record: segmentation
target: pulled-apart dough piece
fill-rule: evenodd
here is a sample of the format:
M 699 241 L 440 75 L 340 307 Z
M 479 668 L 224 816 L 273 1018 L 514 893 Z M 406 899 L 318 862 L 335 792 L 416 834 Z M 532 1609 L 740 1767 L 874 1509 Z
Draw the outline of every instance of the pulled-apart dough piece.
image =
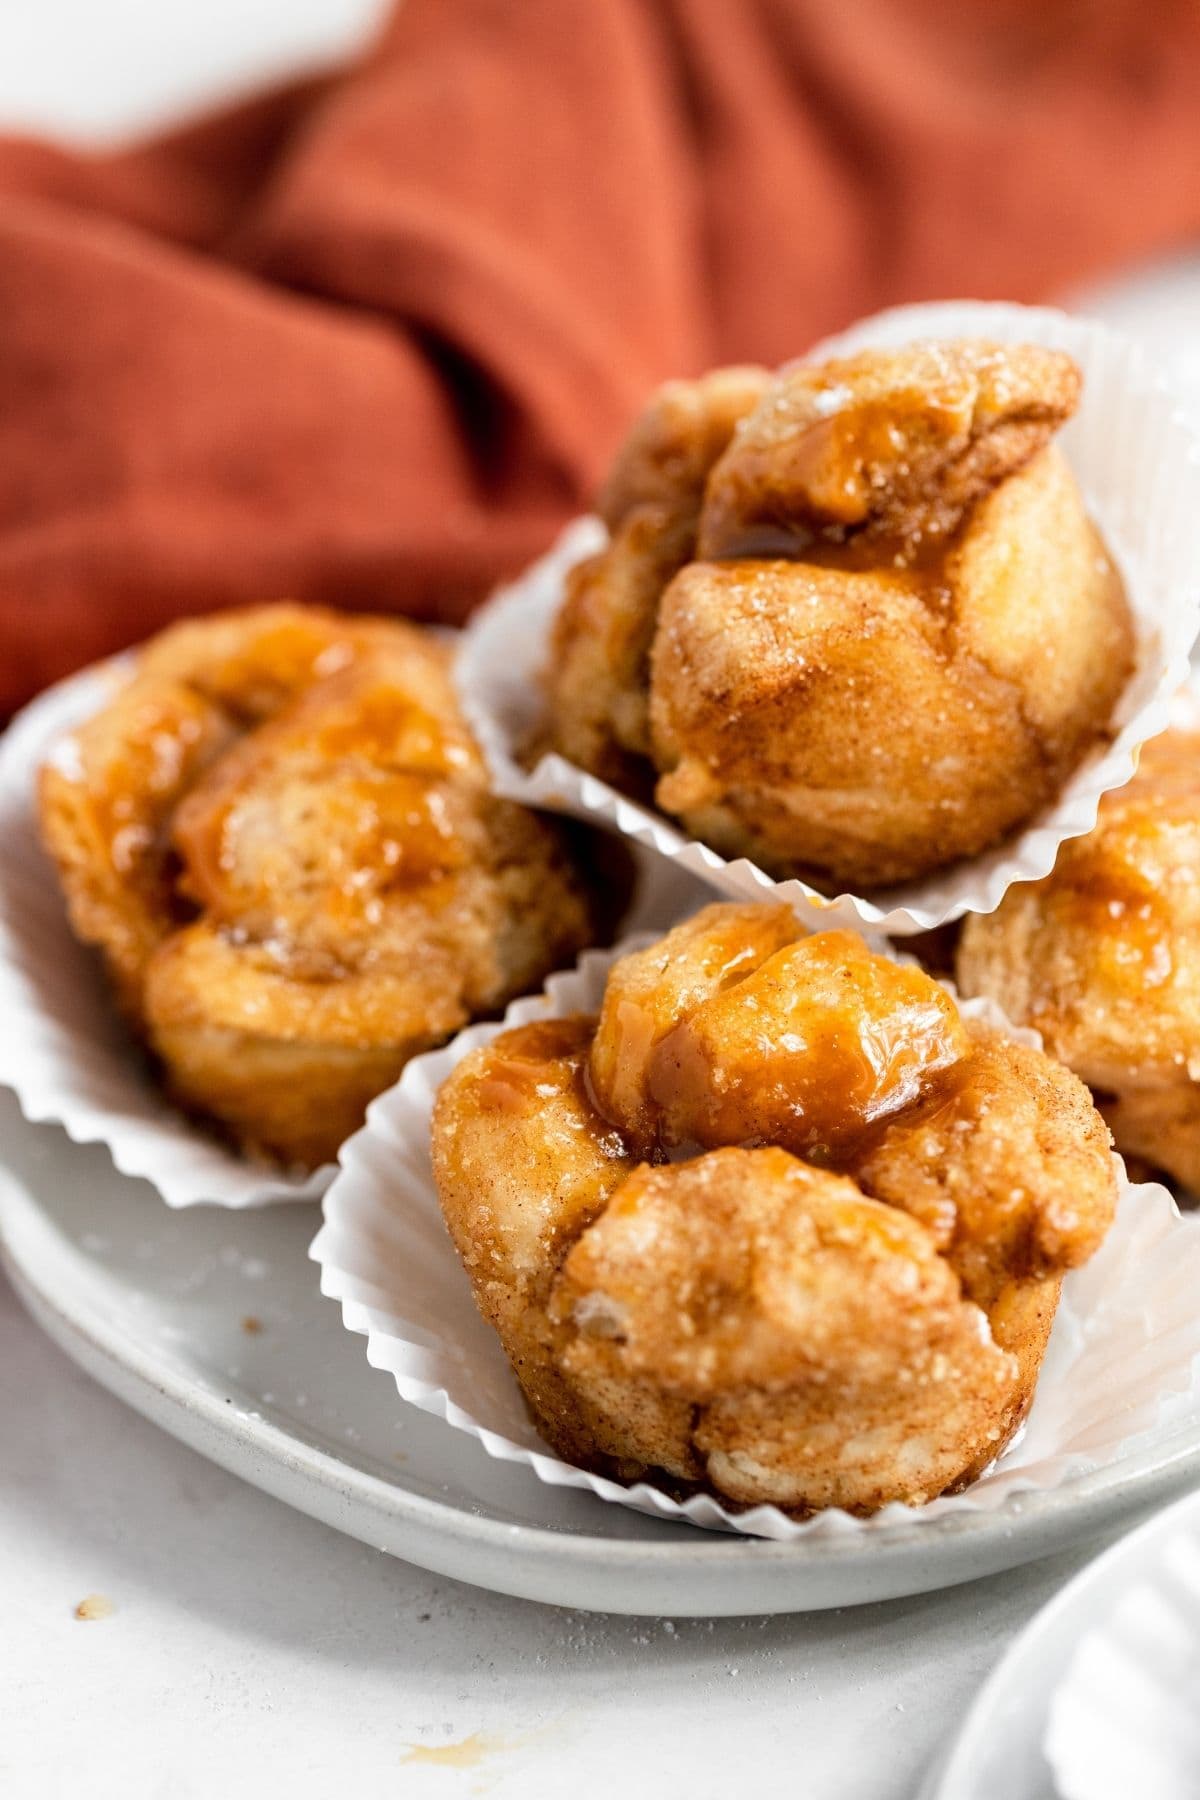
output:
M 555 747 L 575 763 L 641 797 L 650 798 L 653 783 L 648 716 L 649 662 L 662 590 L 694 553 L 697 523 L 709 470 L 725 448 L 738 421 L 756 404 L 768 381 L 767 372 L 750 366 L 716 370 L 695 381 L 670 381 L 657 392 L 633 428 L 614 465 L 597 507 L 611 532 L 610 545 L 569 572 L 563 605 L 556 619 L 545 681 Z
M 709 479 L 698 544 L 700 558 L 798 553 L 821 539 L 842 543 L 850 532 L 866 530 L 908 545 L 952 532 L 967 508 L 1028 462 L 1075 411 L 1081 388 L 1080 373 L 1069 355 L 1035 345 L 1007 346 L 965 339 L 918 343 L 892 351 L 872 350 L 814 365 L 797 364 L 783 370 L 740 426 Z
M 590 1058 L 590 1078 L 600 1107 L 646 1154 L 655 1145 L 659 1112 L 647 1087 L 648 1068 L 658 1044 L 701 1003 L 754 971 L 779 949 L 796 941 L 802 933 L 790 908 L 780 905 L 713 903 L 682 922 L 649 948 L 622 957 L 610 971 Z
M 695 516 L 676 517 L 667 507 L 646 504 L 627 514 L 606 549 L 576 565 L 567 575 L 564 601 L 555 619 L 546 682 L 556 749 L 576 764 L 628 791 L 649 799 L 654 781 L 650 766 L 649 663 L 662 592 L 692 553 Z
M 1190 1189 L 1200 1193 L 1200 733 L 1176 728 L 1143 746 L 1137 772 L 1127 785 L 1103 797 L 1094 831 L 1063 844 L 1051 875 L 1010 889 L 995 912 L 966 920 L 957 955 L 957 976 L 964 993 L 991 995 L 1015 1021 L 1040 1030 L 1048 1048 L 1093 1088 L 1120 1148 L 1169 1173 Z
M 978 503 L 934 565 L 838 566 L 831 551 L 827 563 L 743 560 L 688 563 L 663 595 L 652 661 L 650 715 L 661 806 L 727 856 L 747 855 L 780 877 L 802 872 L 821 883 L 868 889 L 911 879 L 991 846 L 1052 798 L 1081 756 L 1104 730 L 1132 663 L 1132 627 L 1123 588 L 1060 453 L 1050 448 Z
M 529 1024 L 503 1033 L 465 1057 L 439 1091 L 432 1124 L 432 1155 L 440 1202 L 448 1229 L 470 1277 L 478 1309 L 499 1334 L 536 1420 L 552 1442 L 562 1443 L 573 1429 L 594 1436 L 602 1444 L 615 1443 L 602 1413 L 585 1415 L 560 1366 L 567 1333 L 548 1315 L 555 1270 L 582 1229 L 602 1211 L 615 1188 L 634 1166 L 623 1140 L 597 1114 L 586 1089 L 586 1058 L 595 1020 L 577 1017 Z
M 597 511 L 614 533 L 634 509 L 648 504 L 665 507 L 675 516 L 690 516 L 694 527 L 711 469 L 726 449 L 739 423 L 753 411 L 769 388 L 771 377 L 767 370 L 750 364 L 716 369 L 697 379 L 668 381 L 654 395 L 627 436 L 597 501 Z
M 864 1137 L 880 1120 L 909 1105 L 968 1048 L 965 1033 L 950 995 L 921 971 L 872 954 L 856 934 L 840 930 L 801 937 L 787 908 L 716 906 L 703 910 L 649 949 L 621 960 L 611 972 L 590 1061 L 594 1091 L 603 1110 L 644 1153 L 654 1148 L 771 1142 L 825 1160 Z
M 625 1460 L 637 1460 L 683 1479 L 705 1479 L 735 1503 L 771 1502 L 800 1512 L 832 1505 L 867 1511 L 893 1500 L 929 1499 L 999 1450 L 996 1416 L 1010 1407 L 1020 1377 L 1017 1362 L 993 1343 L 984 1314 L 962 1299 L 958 1281 L 919 1222 L 869 1199 L 845 1178 L 811 1167 L 777 1148 L 726 1148 L 685 1164 L 636 1170 L 571 1250 L 555 1285 L 551 1312 L 574 1331 L 561 1361 L 568 1380 L 589 1408 L 626 1420 Z M 648 1389 L 660 1398 L 653 1415 L 638 1404 Z
M 977 1021 L 966 1027 L 971 1048 L 930 1105 L 889 1123 L 879 1142 L 853 1164 L 856 1177 L 867 1192 L 920 1218 L 958 1273 L 969 1296 L 990 1311 L 1010 1285 L 1059 1277 L 1091 1258 L 1112 1224 L 1115 1197 L 1108 1132 L 1081 1080 L 1034 1048 L 1014 1042 Z

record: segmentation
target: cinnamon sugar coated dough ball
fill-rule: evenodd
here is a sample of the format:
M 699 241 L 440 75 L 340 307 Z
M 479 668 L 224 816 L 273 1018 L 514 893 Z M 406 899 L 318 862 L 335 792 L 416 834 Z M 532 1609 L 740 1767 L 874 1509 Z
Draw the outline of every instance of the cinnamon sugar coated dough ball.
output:
M 873 954 L 852 932 L 803 936 L 788 908 L 716 904 L 612 967 L 599 1016 L 544 1021 L 504 1032 L 466 1056 L 439 1091 L 433 1121 L 433 1162 L 441 1206 L 483 1315 L 498 1332 L 542 1437 L 567 1461 L 617 1478 L 710 1492 L 734 1507 L 771 1502 L 800 1515 L 830 1505 L 868 1513 L 894 1500 L 916 1504 L 975 1479 L 1003 1449 L 1030 1406 L 1064 1275 L 1094 1253 L 1113 1219 L 1115 1181 L 1107 1131 L 1080 1080 L 1043 1055 L 962 1018 L 947 992 L 922 973 Z
M 244 1148 L 305 1167 L 327 1161 L 408 1059 L 540 981 L 594 938 L 594 905 L 558 827 L 489 794 L 480 756 L 458 712 L 444 649 L 412 626 L 280 604 L 177 625 L 143 648 L 126 683 L 48 762 L 39 778 L 42 834 L 58 868 L 76 935 L 101 950 L 125 1017 L 151 1050 L 176 1101 L 220 1124 Z
M 1134 631 L 1123 584 L 1052 436 L 1077 407 L 1081 383 L 1076 365 L 1060 351 L 965 340 L 872 351 L 814 366 L 794 365 L 770 380 L 734 382 L 741 418 L 722 408 L 723 449 L 700 382 L 691 387 L 689 451 L 675 492 L 648 453 L 664 401 L 654 401 L 617 466 L 610 546 L 573 573 L 557 624 L 547 682 L 553 741 L 567 757 L 657 805 L 725 855 L 750 857 L 772 874 L 863 891 L 921 877 L 996 845 L 1054 799 L 1079 762 L 1102 741 L 1133 665 Z
M 1053 872 L 1041 881 L 1011 887 L 993 915 L 968 917 L 958 948 L 957 977 L 963 993 L 992 995 L 1013 1019 L 1041 1031 L 1047 1048 L 1088 1082 L 1121 1150 L 1165 1171 L 1194 1193 L 1200 1193 L 1200 732 L 1174 729 L 1143 746 L 1137 772 L 1126 786 L 1103 797 L 1094 831 L 1062 845 Z

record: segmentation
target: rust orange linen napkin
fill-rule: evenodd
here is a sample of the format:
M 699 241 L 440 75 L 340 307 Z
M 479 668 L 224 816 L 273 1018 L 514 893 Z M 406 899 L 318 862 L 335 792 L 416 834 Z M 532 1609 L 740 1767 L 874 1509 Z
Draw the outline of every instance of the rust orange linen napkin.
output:
M 1200 234 L 1200 5 L 1194 0 L 431 0 L 406 0 L 371 53 L 340 74 L 301 83 L 126 152 L 89 156 L 26 140 L 0 140 L 0 710 L 9 710 L 58 673 L 136 639 L 179 613 L 283 595 L 455 620 L 501 575 L 534 554 L 587 498 L 624 426 L 652 383 L 724 359 L 780 360 L 857 313 L 892 301 L 948 293 L 1033 299 Z

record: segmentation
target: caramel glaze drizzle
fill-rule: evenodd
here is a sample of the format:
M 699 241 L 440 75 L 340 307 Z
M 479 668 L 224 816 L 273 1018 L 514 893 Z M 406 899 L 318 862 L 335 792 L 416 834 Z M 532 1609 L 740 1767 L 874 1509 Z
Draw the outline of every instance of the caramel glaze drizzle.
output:
M 591 1079 L 589 1049 L 597 1021 L 594 1015 L 572 1015 L 526 1027 L 526 1046 L 521 1054 L 511 1054 L 493 1061 L 479 1098 L 486 1109 L 517 1116 L 533 1113 L 556 1088 L 546 1077 L 546 1063 L 562 1059 L 570 1061 L 575 1092 L 594 1119 L 597 1139 L 616 1157 L 639 1156 L 653 1166 L 692 1160 L 711 1149 L 695 1140 L 667 1144 L 657 1132 L 641 1143 L 606 1113 Z M 896 1098 L 874 1108 L 858 1106 L 849 1091 L 845 1097 L 845 1126 L 832 1144 L 814 1139 L 803 1144 L 798 1130 L 793 1151 L 800 1159 L 839 1173 L 851 1173 L 869 1159 L 894 1123 L 909 1125 L 931 1123 L 953 1108 L 967 1082 L 973 1057 L 968 1053 L 916 1075 L 897 1089 Z M 730 1147 L 759 1149 L 772 1140 L 754 1136 Z
M 929 528 L 908 536 L 882 531 L 870 522 L 857 527 L 828 526 L 819 530 L 796 519 L 776 522 L 761 520 L 734 535 L 711 560 L 717 563 L 740 561 L 789 561 L 836 572 L 855 573 L 891 572 L 907 578 L 915 592 L 936 612 L 949 611 L 953 592 L 945 565 L 963 528 L 964 515 L 957 516 L 949 529 Z
M 972 1058 L 969 1054 L 920 1076 L 901 1101 L 859 1114 L 839 1135 L 834 1143 L 815 1138 L 782 1146 L 800 1160 L 835 1173 L 851 1175 L 868 1161 L 893 1126 L 927 1124 L 952 1111 L 968 1080 Z M 710 1153 L 712 1148 L 694 1140 L 667 1144 L 657 1134 L 647 1148 L 633 1143 L 629 1134 L 605 1115 L 593 1086 L 585 1057 L 578 1072 L 579 1090 L 604 1134 L 611 1134 L 621 1141 L 623 1154 L 630 1155 L 644 1148 L 642 1160 L 654 1166 L 689 1161 Z M 728 1147 L 754 1150 L 778 1143 L 776 1139 L 754 1135 Z

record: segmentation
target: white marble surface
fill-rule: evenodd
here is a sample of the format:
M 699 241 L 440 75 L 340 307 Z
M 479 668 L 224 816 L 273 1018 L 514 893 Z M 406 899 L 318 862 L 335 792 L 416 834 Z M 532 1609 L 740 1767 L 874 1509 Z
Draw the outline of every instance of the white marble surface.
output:
M 785 1792 L 802 1800 L 903 1800 L 1011 1636 L 1085 1559 L 1078 1555 L 939 1595 L 838 1614 L 746 1621 L 644 1621 L 564 1613 L 471 1590 L 393 1561 L 287 1510 L 175 1444 L 92 1384 L 43 1338 L 0 1281 L 0 1793 L 8 1800 L 142 1800 L 349 1795 L 533 1797 Z M 376 0 L 219 0 L 171 6 L 152 0 L 0 0 L 0 123 L 66 131 L 93 140 L 122 134 L 313 57 L 333 54 L 380 11 Z M 1126 328 L 1143 332 L 1189 376 L 1200 375 L 1200 258 L 1187 259 L 1088 300 Z M 76 1604 L 97 1593 L 112 1603 L 108 1617 L 77 1620 Z

